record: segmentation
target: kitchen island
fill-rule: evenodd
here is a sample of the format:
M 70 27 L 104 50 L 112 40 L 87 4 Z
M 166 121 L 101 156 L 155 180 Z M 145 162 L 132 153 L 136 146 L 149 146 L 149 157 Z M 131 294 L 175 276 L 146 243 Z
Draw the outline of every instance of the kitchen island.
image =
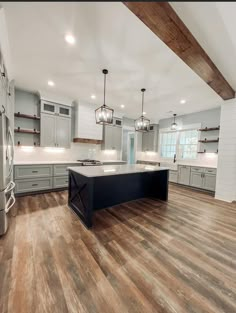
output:
M 168 168 L 139 164 L 133 165 L 120 165 L 69 167 L 69 186 L 68 205 L 80 218 L 88 228 L 92 227 L 92 220 L 94 211 L 122 203 L 141 198 L 149 197 L 166 201 L 168 200 L 168 177 L 169 173 Z

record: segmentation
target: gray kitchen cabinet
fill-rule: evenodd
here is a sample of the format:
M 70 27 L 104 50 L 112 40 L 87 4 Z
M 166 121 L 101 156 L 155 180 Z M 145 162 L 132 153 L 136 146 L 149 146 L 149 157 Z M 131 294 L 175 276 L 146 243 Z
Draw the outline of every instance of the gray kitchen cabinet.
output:
M 216 175 L 212 174 L 204 173 L 203 184 L 203 189 L 209 190 L 211 191 L 215 191 L 216 181 Z
M 41 112 L 43 113 L 50 114 L 54 115 L 67 117 L 70 118 L 71 116 L 71 107 L 64 105 L 60 104 L 45 100 L 41 100 Z
M 190 186 L 202 189 L 213 191 L 215 191 L 216 179 L 216 169 L 212 168 L 192 167 L 191 168 L 191 173 L 190 182 Z
M 68 148 L 70 147 L 71 137 L 71 119 L 66 117 L 56 116 L 55 134 L 56 140 L 56 146 L 59 147 L 63 147 Z
M 55 133 L 56 127 L 56 116 L 48 114 L 42 113 L 41 112 L 40 130 L 41 128 L 40 141 L 40 145 L 44 147 L 55 147 L 56 145 L 56 131 Z
M 68 175 L 66 176 L 62 176 L 54 177 L 53 180 L 53 188 L 61 188 L 68 187 L 69 178 Z
M 77 163 L 64 163 L 59 164 L 43 164 L 35 165 L 37 164 L 21 165 L 14 165 L 14 180 L 16 184 L 15 193 L 21 195 L 19 194 L 36 193 L 42 191 L 49 191 L 49 190 L 62 188 L 65 189 L 68 187 L 68 174 L 67 167 L 78 166 L 80 165 Z
M 114 149 L 119 151 L 121 150 L 122 134 L 122 128 L 120 127 L 113 126 L 113 132 L 112 130 L 113 136 L 113 147 Z
M 103 138 L 102 149 L 105 150 L 116 150 L 120 151 L 121 150 L 122 138 L 122 127 L 115 126 L 105 125 L 103 129 Z
M 56 108 L 57 104 L 49 101 L 43 100 L 41 100 L 41 113 L 45 113 L 55 115 L 56 113 Z
M 53 175 L 56 176 L 65 176 L 67 175 L 68 177 L 68 172 L 67 168 L 70 167 L 79 166 L 79 164 L 78 163 L 74 163 L 68 164 L 69 163 L 65 164 L 54 164 L 53 167 Z
M 190 184 L 190 166 L 180 165 L 178 167 L 178 182 L 179 184 L 188 185 Z
M 169 182 L 172 182 L 177 183 L 178 179 L 178 172 L 173 170 L 169 170 Z
M 15 189 L 15 193 L 18 194 L 22 193 L 26 193 L 45 190 L 52 189 L 52 178 L 50 177 L 46 178 L 36 178 L 20 180 L 15 180 L 15 185 L 16 183 Z
M 68 148 L 70 147 L 71 137 L 71 120 L 70 118 L 58 116 L 50 114 L 41 113 L 41 128 L 40 145 L 44 147 L 61 147 Z
M 52 176 L 53 172 L 53 168 L 52 165 L 20 165 L 14 167 L 14 175 L 15 179 L 19 179 L 36 178 L 41 177 L 41 178 L 45 177 L 49 177 Z
M 62 116 L 69 118 L 71 117 L 71 107 L 70 107 L 63 105 L 58 104 L 56 108 L 56 111 L 57 115 Z
M 202 181 L 203 179 L 202 174 L 201 172 L 197 172 L 191 171 L 190 184 L 190 186 L 198 188 L 202 188 Z
M 151 126 L 150 124 L 150 129 L 148 132 L 144 132 L 142 135 L 142 151 L 146 152 L 147 151 L 152 151 L 156 152 L 158 149 L 158 125 L 154 124 L 152 124 Z

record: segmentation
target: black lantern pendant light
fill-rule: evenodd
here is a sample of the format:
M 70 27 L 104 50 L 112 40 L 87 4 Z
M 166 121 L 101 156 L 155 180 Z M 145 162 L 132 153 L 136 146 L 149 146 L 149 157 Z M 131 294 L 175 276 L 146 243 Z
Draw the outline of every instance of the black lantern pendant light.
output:
M 172 124 L 171 125 L 171 130 L 177 130 L 177 123 L 175 122 L 176 116 L 178 114 L 173 114 L 174 118 L 174 120 Z
M 108 124 L 112 124 L 113 122 L 113 116 L 114 110 L 109 107 L 105 104 L 106 86 L 106 75 L 108 74 L 108 70 L 107 69 L 103 69 L 102 73 L 104 74 L 104 103 L 102 106 L 95 110 L 95 112 L 96 124 L 100 124 L 103 125 Z
M 136 120 L 135 121 L 135 131 L 144 132 L 148 132 L 150 127 L 150 120 L 144 117 L 143 113 L 144 111 L 143 112 L 144 102 L 144 91 L 145 93 L 146 89 L 141 89 L 142 95 L 142 115 Z

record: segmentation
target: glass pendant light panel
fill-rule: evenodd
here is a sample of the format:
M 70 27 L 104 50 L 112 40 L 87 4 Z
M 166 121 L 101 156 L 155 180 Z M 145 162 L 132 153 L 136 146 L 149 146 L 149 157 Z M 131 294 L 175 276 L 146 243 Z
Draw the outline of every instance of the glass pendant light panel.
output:
M 104 75 L 104 101 L 102 106 L 95 110 L 95 114 L 96 124 L 100 124 L 103 125 L 108 124 L 112 124 L 113 122 L 113 116 L 114 110 L 109 107 L 105 104 L 106 97 L 106 75 L 108 74 L 108 70 L 105 69 L 102 71 Z
M 141 132 L 148 132 L 150 128 L 150 120 L 146 118 L 143 116 L 142 115 L 139 119 L 135 120 L 135 130 Z
M 103 125 L 106 124 L 112 124 L 113 122 L 113 116 L 114 110 L 105 105 L 102 106 L 95 110 L 96 123 L 99 124 Z

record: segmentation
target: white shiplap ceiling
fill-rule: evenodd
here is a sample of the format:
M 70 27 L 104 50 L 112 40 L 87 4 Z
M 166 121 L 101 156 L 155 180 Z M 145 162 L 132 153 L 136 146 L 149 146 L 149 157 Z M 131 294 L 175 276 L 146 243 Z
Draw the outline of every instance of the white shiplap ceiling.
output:
M 46 92 L 53 89 L 47 86 L 47 80 L 52 80 L 56 83 L 53 90 L 56 94 L 101 105 L 103 92 L 103 77 L 101 71 L 105 67 L 110 71 L 107 80 L 107 104 L 121 112 L 120 105 L 125 104 L 123 111 L 126 116 L 135 118 L 140 115 L 141 97 L 140 89 L 144 86 L 147 90 L 145 101 L 145 110 L 148 116 L 154 121 L 171 116 L 170 110 L 178 114 L 185 114 L 217 107 L 223 100 L 203 81 L 133 14 L 121 3 L 52 2 L 46 3 L 2 2 L 5 11 L 8 30 L 12 63 L 16 86 L 31 91 L 41 90 Z M 64 37 L 66 33 L 73 33 L 76 38 L 76 44 L 72 46 L 66 44 Z M 181 12 L 181 3 L 173 6 Z M 91 94 L 97 95 L 95 101 L 90 98 Z M 187 99 L 186 104 L 180 104 L 181 99 Z

